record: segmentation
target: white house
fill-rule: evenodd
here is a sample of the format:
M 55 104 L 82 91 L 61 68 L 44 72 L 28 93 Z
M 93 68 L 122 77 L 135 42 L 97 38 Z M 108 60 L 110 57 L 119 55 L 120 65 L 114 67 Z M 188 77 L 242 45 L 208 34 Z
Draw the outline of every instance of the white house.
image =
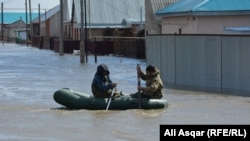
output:
M 170 6 L 164 8 L 156 12 L 156 16 L 157 15 L 162 17 L 161 32 L 163 34 L 249 34 L 249 32 L 241 32 L 235 29 L 248 29 L 250 26 L 250 0 L 181 0 L 176 3 Z

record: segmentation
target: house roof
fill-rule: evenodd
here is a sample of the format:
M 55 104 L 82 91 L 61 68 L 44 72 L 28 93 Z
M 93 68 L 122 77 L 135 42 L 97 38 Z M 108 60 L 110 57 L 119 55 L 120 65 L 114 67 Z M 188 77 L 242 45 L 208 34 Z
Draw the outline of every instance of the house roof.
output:
M 26 10 L 25 1 L 23 0 L 0 0 L 0 3 L 4 3 L 3 4 L 3 10 L 4 16 L 3 14 L 4 20 L 4 24 L 10 24 L 21 19 L 25 22 L 26 22 Z M 49 2 L 46 0 L 31 0 L 31 7 L 32 19 L 36 18 L 38 15 L 38 4 L 40 4 L 40 12 L 43 13 L 46 11 L 50 10 L 50 9 L 59 4 L 59 0 L 50 0 Z M 28 15 L 27 20 L 28 18 L 28 23 L 30 22 L 29 7 L 29 3 L 27 3 L 27 9 Z M 0 4 L 0 19 L 2 15 L 1 13 L 2 5 Z
M 144 23 L 145 21 L 145 4 L 144 0 L 86 0 L 87 22 L 88 27 L 103 28 L 103 27 L 122 28 L 129 27 L 131 23 L 132 24 L 138 23 L 136 24 Z M 80 14 L 81 9 L 80 8 L 80 1 L 75 1 L 75 11 L 76 20 L 79 26 L 80 26 L 81 21 Z
M 154 12 L 155 12 L 160 9 L 164 8 L 166 6 L 172 5 L 172 4 L 177 2 L 178 1 L 180 0 L 151 0 L 152 8 Z
M 53 16 L 58 12 L 60 11 L 60 5 L 58 5 L 54 7 L 48 11 L 47 11 L 44 13 L 40 15 L 40 21 L 42 22 L 46 21 L 46 20 L 51 18 Z M 39 21 L 39 16 L 37 16 L 33 21 L 32 19 L 32 23 L 38 23 Z
M 171 15 L 190 14 L 236 14 L 249 14 L 250 12 L 250 1 L 248 0 L 181 0 L 176 3 L 168 7 L 166 7 L 156 12 L 156 15 Z
M 25 24 L 26 22 L 26 13 L 14 12 L 9 12 L 7 13 L 3 13 L 3 22 L 5 24 L 11 24 L 17 21 L 22 20 Z M 32 13 L 32 18 L 37 17 L 38 15 L 38 13 Z M 29 24 L 30 20 L 29 14 L 28 14 L 27 20 Z M 2 19 L 2 14 L 0 14 L 0 19 L 1 19 Z M 0 21 L 1 22 L 2 22 L 1 20 Z
M 21 12 L 21 13 L 25 12 L 25 0 L 0 0 L 0 3 L 3 3 L 3 7 L 5 12 Z M 60 0 L 31 0 L 31 6 L 32 12 L 37 13 L 38 13 L 38 4 L 40 4 L 40 9 L 41 11 L 48 10 L 59 4 L 60 4 Z M 27 5 L 29 8 L 29 3 L 27 0 Z
M 12 23 L 7 25 L 8 27 L 12 27 L 18 25 L 16 24 L 21 24 L 25 26 L 25 22 L 21 19 L 19 20 L 18 20 Z

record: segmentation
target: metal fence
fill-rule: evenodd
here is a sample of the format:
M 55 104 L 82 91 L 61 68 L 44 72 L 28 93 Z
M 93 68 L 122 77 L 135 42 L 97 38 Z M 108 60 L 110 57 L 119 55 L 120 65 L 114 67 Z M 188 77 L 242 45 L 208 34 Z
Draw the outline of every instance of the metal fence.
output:
M 161 72 L 161 76 L 166 87 L 185 89 L 204 91 L 224 93 L 239 95 L 250 96 L 250 36 L 246 36 L 202 35 L 148 35 L 146 38 L 146 52 L 147 64 L 153 64 L 159 68 Z

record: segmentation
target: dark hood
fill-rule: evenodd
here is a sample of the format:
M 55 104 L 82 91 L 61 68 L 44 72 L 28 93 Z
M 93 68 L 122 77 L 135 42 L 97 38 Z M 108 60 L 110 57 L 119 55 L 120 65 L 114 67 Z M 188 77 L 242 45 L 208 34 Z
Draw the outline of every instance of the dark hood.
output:
M 97 72 L 95 72 L 99 75 L 103 75 L 101 74 L 105 71 L 107 71 L 107 75 L 109 75 L 110 71 L 109 73 L 108 67 L 104 64 L 100 64 L 97 68 Z

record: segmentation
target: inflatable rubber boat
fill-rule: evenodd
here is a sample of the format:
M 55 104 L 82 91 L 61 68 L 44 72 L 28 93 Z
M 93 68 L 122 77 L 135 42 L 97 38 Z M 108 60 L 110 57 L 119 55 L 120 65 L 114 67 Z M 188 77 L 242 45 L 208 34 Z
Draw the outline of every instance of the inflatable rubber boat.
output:
M 109 102 L 110 98 L 96 98 L 91 95 L 90 95 L 72 90 L 68 88 L 63 88 L 56 91 L 53 96 L 54 99 L 57 103 L 62 105 L 70 109 L 80 109 L 99 110 L 105 110 Z M 111 98 L 111 99 L 108 110 L 121 110 L 134 109 L 138 109 L 138 105 L 139 99 L 137 98 L 133 98 L 128 95 L 126 95 L 116 98 Z M 168 104 L 167 100 L 163 99 L 157 99 L 141 98 L 141 109 L 160 109 L 164 108 L 168 106 Z

